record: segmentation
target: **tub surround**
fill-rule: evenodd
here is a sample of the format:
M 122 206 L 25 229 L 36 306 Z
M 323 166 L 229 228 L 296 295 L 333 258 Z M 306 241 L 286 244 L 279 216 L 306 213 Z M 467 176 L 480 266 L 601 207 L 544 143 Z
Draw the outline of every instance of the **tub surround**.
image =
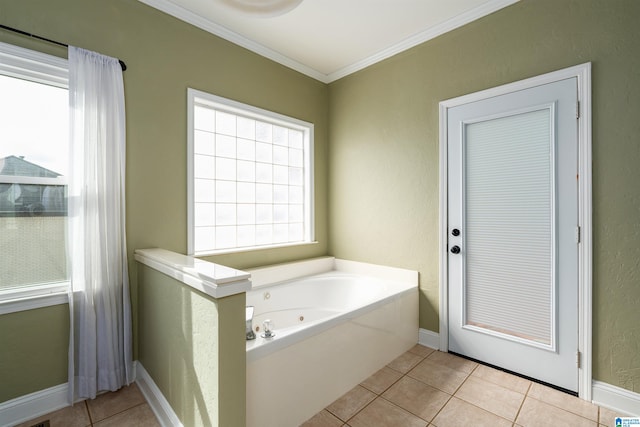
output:
M 267 340 L 258 336 L 255 341 L 247 341 L 247 427 L 277 427 L 298 426 L 352 388 L 415 345 L 418 338 L 418 272 L 336 259 L 329 257 L 307 261 L 249 270 L 255 280 L 253 291 L 247 294 L 247 304 L 256 306 L 255 319 L 272 315 L 276 318 L 292 308 L 307 320 L 298 325 L 288 325 L 282 319 L 281 329 L 275 321 L 275 338 Z M 254 322 L 254 326 L 261 326 L 261 322 Z

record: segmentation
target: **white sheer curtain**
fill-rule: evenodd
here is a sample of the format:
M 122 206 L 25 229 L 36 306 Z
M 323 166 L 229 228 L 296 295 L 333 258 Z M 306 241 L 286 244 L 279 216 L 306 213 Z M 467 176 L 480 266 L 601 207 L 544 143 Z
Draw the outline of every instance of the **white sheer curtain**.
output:
M 71 156 L 68 194 L 69 200 L 69 240 L 71 288 L 70 302 L 71 328 L 69 354 L 69 395 L 72 402 L 81 398 L 94 398 L 99 391 L 116 390 L 132 381 L 131 320 L 125 234 L 125 130 L 124 93 L 121 67 L 117 59 L 69 46 L 69 94 L 70 98 Z

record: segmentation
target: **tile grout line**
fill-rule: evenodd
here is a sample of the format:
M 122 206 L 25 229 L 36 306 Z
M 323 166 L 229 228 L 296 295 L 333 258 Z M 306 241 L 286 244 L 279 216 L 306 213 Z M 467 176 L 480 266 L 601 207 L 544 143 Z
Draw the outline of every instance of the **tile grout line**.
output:
M 526 393 L 525 391 L 524 397 L 516 414 L 514 419 L 513 424 L 515 427 L 518 418 L 521 412 L 529 393 L 533 385 L 533 382 L 530 381 Z
M 361 384 L 357 384 L 377 396 L 351 416 L 347 421 L 344 421 L 339 417 L 335 414 L 332 413 L 346 425 L 354 418 L 365 409 L 378 399 L 382 399 L 391 404 L 404 411 L 413 415 L 416 415 L 408 411 L 383 397 L 382 394 L 388 390 L 394 385 L 405 377 L 412 370 L 429 356 L 434 352 L 432 352 L 426 356 L 422 356 L 418 354 L 411 352 L 409 349 L 407 352 L 417 356 L 422 359 L 418 362 L 405 373 L 399 371 L 387 365 L 384 366 L 392 370 L 401 374 L 399 378 L 386 388 L 379 394 L 374 391 L 369 389 Z M 425 427 L 429 426 L 430 422 L 426 420 L 427 424 Z M 421 417 L 417 417 L 421 419 Z

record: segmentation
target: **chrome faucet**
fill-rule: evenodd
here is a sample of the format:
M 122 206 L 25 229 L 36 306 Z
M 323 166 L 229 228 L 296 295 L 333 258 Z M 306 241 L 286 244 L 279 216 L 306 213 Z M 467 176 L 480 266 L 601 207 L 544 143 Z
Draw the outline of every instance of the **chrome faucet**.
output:
M 254 306 L 246 306 L 246 340 L 253 340 L 257 337 L 253 331 L 252 324 L 254 312 Z

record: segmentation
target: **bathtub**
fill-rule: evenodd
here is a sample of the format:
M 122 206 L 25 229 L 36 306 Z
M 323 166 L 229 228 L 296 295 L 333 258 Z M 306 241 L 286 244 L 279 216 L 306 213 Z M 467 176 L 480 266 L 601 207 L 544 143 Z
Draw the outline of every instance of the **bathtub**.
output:
M 247 427 L 290 427 L 298 426 L 355 386 L 413 346 L 418 341 L 418 273 L 413 271 L 328 258 L 250 270 L 254 289 L 247 293 L 247 304 L 255 307 L 253 326 L 257 339 L 246 342 L 247 382 Z M 275 337 L 268 339 L 262 338 L 263 321 L 271 320 Z

